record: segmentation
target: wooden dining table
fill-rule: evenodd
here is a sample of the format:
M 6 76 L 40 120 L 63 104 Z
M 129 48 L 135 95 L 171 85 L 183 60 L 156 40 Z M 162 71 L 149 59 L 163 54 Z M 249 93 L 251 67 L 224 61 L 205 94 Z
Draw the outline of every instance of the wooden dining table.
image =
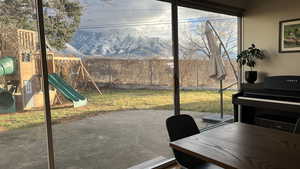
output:
M 232 123 L 209 130 L 196 135 L 175 141 L 170 143 L 171 147 L 176 150 L 198 158 L 201 160 L 214 164 L 226 169 L 300 169 L 300 135 L 256 126 L 242 123 Z

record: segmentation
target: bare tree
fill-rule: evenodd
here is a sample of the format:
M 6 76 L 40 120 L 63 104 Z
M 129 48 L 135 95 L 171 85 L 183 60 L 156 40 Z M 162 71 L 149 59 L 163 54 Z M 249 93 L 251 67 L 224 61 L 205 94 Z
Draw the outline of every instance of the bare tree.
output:
M 207 40 L 205 36 L 205 26 L 206 22 L 201 22 L 197 25 L 193 25 L 194 29 L 190 29 L 191 25 L 184 25 L 182 35 L 181 39 L 179 43 L 180 47 L 180 56 L 181 60 L 184 60 L 184 64 L 190 64 L 183 66 L 190 69 L 181 69 L 180 73 L 182 74 L 180 79 L 182 84 L 186 78 L 190 78 L 189 75 L 192 68 L 198 73 L 198 66 L 192 60 L 209 59 L 211 52 L 208 46 Z M 220 19 L 211 21 L 214 27 L 218 33 L 218 35 L 222 41 L 226 50 L 226 52 L 220 45 L 221 52 L 221 56 L 228 61 L 232 68 L 233 73 L 237 78 L 234 64 L 232 63 L 234 59 L 232 56 L 236 54 L 237 50 L 237 25 L 235 20 L 231 19 Z M 197 81 L 197 86 L 199 86 L 198 80 Z M 198 79 L 198 75 L 197 75 L 196 79 Z M 194 24 L 196 23 L 191 23 Z
M 4 49 L 5 50 L 11 49 L 9 50 L 17 52 L 18 47 L 18 43 L 17 28 L 15 24 L 11 23 L 5 23 L 1 22 L 1 18 L 0 21 L 0 57 L 2 57 Z
M 183 37 L 181 42 L 180 43 L 180 48 L 181 56 L 183 59 L 187 59 L 196 56 L 194 56 L 190 54 L 195 54 L 199 57 L 201 57 L 206 56 L 208 59 L 211 53 L 209 48 L 207 44 L 207 40 L 205 37 L 205 22 L 200 22 L 197 26 L 195 30 L 187 30 L 183 31 Z M 231 55 L 235 54 L 237 50 L 237 35 L 236 22 L 232 20 L 225 21 L 221 21 L 215 20 L 217 21 L 212 21 L 212 23 L 214 27 L 217 31 L 228 53 Z M 227 56 L 224 50 L 222 50 L 222 57 L 223 57 Z

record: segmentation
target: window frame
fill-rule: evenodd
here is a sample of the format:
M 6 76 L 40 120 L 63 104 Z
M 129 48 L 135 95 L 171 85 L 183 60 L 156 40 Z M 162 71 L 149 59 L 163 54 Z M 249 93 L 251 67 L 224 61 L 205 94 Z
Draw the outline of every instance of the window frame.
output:
M 242 20 L 244 9 L 234 7 L 226 5 L 222 5 L 214 2 L 203 1 L 183 0 L 157 0 L 171 3 L 172 9 L 171 7 L 172 15 L 171 19 L 172 25 L 172 34 L 173 56 L 174 66 L 173 70 L 174 90 L 174 104 L 175 108 L 174 115 L 180 114 L 180 101 L 179 66 L 179 59 L 178 24 L 178 7 L 184 7 L 201 10 L 230 15 L 239 17 L 238 22 L 238 51 L 242 50 L 242 43 L 243 33 L 242 26 L 243 28 Z M 49 88 L 48 76 L 47 59 L 46 42 L 45 38 L 44 21 L 43 7 L 42 0 L 35 0 L 36 4 L 38 20 L 38 27 L 39 39 L 41 54 L 41 61 L 43 76 L 42 76 L 44 96 L 44 101 L 45 105 L 44 108 L 46 120 L 47 143 L 48 155 L 48 169 L 55 169 L 55 165 L 53 143 L 52 128 L 52 124 Z M 169 164 L 171 162 L 175 163 L 175 159 L 170 159 Z

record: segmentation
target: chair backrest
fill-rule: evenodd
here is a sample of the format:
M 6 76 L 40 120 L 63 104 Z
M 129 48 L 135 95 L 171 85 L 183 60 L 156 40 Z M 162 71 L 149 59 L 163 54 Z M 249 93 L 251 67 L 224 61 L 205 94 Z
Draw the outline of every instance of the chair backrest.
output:
M 169 117 L 166 121 L 166 124 L 170 140 L 170 141 L 174 141 L 200 133 L 200 131 L 192 117 L 188 115 L 177 115 Z M 173 149 L 174 155 L 178 163 L 183 166 L 187 168 L 191 168 L 200 163 L 199 159 L 197 159 L 184 153 L 178 151 Z
M 170 141 L 174 141 L 200 133 L 200 131 L 196 124 L 194 120 L 191 116 L 187 115 L 177 115 L 169 117 L 166 121 L 166 124 L 169 135 Z
M 300 134 L 300 118 L 299 118 L 296 124 L 294 131 L 295 134 Z

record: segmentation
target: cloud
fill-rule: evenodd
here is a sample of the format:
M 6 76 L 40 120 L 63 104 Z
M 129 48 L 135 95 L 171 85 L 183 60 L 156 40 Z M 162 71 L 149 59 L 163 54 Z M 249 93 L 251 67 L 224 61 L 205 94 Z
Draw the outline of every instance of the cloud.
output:
M 84 7 L 84 12 L 81 20 L 81 24 L 80 28 L 83 29 L 93 31 L 97 31 L 101 32 L 116 29 L 128 32 L 128 33 L 153 37 L 159 37 L 165 39 L 171 39 L 171 5 L 168 3 L 155 0 L 79 0 Z M 203 11 L 180 7 L 179 10 L 179 25 L 180 31 L 184 29 L 189 28 L 188 24 L 195 24 L 193 18 L 197 18 L 206 16 L 215 17 L 223 17 L 224 15 L 216 14 L 218 15 L 212 13 Z
M 155 0 L 114 0 L 110 1 L 92 0 L 79 0 L 85 8 L 83 17 L 82 18 L 83 22 L 81 24 L 84 26 L 100 25 L 115 24 L 117 23 L 122 24 L 143 22 L 147 22 L 163 20 L 165 21 L 169 19 L 170 15 L 166 14 L 170 12 L 170 4 L 164 2 L 160 2 Z

